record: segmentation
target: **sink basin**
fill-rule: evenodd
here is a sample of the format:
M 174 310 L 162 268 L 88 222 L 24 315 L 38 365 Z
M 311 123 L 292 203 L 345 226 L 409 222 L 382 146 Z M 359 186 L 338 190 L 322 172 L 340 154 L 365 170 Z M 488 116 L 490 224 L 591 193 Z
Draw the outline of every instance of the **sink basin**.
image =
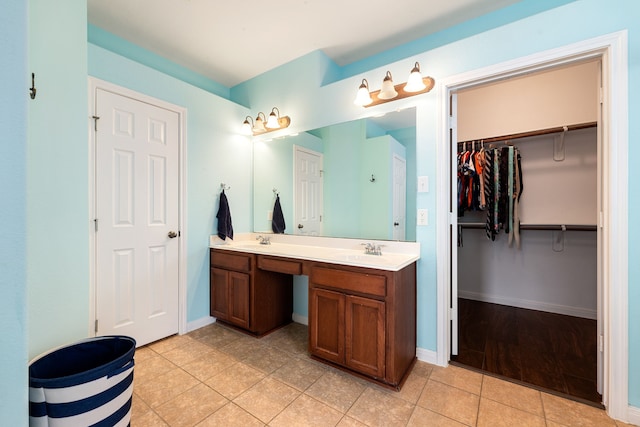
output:
M 271 248 L 271 245 L 263 245 L 256 243 L 250 243 L 246 244 L 236 244 L 232 245 L 233 248 L 241 250 L 247 250 L 251 251 L 262 250 L 262 251 L 267 250 Z

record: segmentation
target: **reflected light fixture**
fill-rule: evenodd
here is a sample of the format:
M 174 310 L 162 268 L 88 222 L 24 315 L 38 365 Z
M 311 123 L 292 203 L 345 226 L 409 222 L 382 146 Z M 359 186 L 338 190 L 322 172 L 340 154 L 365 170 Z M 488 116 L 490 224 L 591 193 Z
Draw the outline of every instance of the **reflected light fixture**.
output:
M 252 120 L 250 116 L 246 117 L 243 123 L 243 129 L 254 136 L 282 129 L 289 127 L 291 121 L 288 116 L 280 116 L 280 112 L 277 107 L 273 107 L 268 119 L 263 112 L 259 112 L 255 120 Z
M 387 100 L 392 99 L 398 96 L 398 92 L 395 90 L 392 78 L 390 71 L 387 71 L 383 81 L 381 90 L 378 94 L 379 99 Z
M 369 91 L 368 82 L 366 79 L 362 79 L 362 83 L 359 87 L 356 98 L 354 101 L 354 104 L 360 106 L 366 106 L 373 101 L 370 95 Z
M 407 83 L 393 84 L 391 72 L 387 71 L 384 77 L 381 90 L 377 91 L 369 92 L 368 81 L 364 79 L 359 87 L 355 102 L 354 103 L 360 106 L 369 107 L 396 100 L 428 92 L 434 88 L 435 80 L 431 77 L 422 77 L 420 70 L 420 64 L 416 62 L 410 73 Z

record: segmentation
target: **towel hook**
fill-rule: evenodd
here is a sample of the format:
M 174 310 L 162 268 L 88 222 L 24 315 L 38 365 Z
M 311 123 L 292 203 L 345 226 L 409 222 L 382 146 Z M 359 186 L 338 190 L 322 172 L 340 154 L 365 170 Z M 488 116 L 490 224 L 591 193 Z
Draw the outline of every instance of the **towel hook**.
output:
M 279 191 L 274 187 L 272 190 L 275 196 L 279 196 Z
M 220 186 L 221 191 L 230 190 L 230 186 L 226 185 L 225 183 L 221 183 Z

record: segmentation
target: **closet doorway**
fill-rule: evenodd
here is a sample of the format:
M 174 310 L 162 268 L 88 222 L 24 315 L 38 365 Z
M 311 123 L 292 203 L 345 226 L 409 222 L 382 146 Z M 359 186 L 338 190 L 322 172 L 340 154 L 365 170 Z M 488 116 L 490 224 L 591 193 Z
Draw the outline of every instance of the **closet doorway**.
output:
M 601 65 L 599 57 L 459 90 L 451 95 L 457 125 L 452 133 L 452 170 L 452 198 L 457 206 L 456 247 L 452 245 L 452 299 L 456 298 L 452 313 L 452 344 L 450 361 L 546 390 L 597 404 L 602 402 L 602 360 L 598 337 L 603 334 L 599 320 L 601 295 L 601 243 L 599 223 L 602 210 L 602 175 L 599 130 L 600 117 Z

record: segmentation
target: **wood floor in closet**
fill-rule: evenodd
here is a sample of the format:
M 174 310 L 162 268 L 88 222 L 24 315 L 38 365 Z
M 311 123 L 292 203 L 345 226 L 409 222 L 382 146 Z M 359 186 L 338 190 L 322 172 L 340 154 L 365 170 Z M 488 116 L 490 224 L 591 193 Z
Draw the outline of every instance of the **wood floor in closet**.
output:
M 601 397 L 597 392 L 597 325 L 595 320 L 581 318 L 464 299 L 459 299 L 458 306 L 459 318 L 459 355 L 452 357 L 452 363 L 464 365 L 577 399 L 597 404 L 601 404 Z

